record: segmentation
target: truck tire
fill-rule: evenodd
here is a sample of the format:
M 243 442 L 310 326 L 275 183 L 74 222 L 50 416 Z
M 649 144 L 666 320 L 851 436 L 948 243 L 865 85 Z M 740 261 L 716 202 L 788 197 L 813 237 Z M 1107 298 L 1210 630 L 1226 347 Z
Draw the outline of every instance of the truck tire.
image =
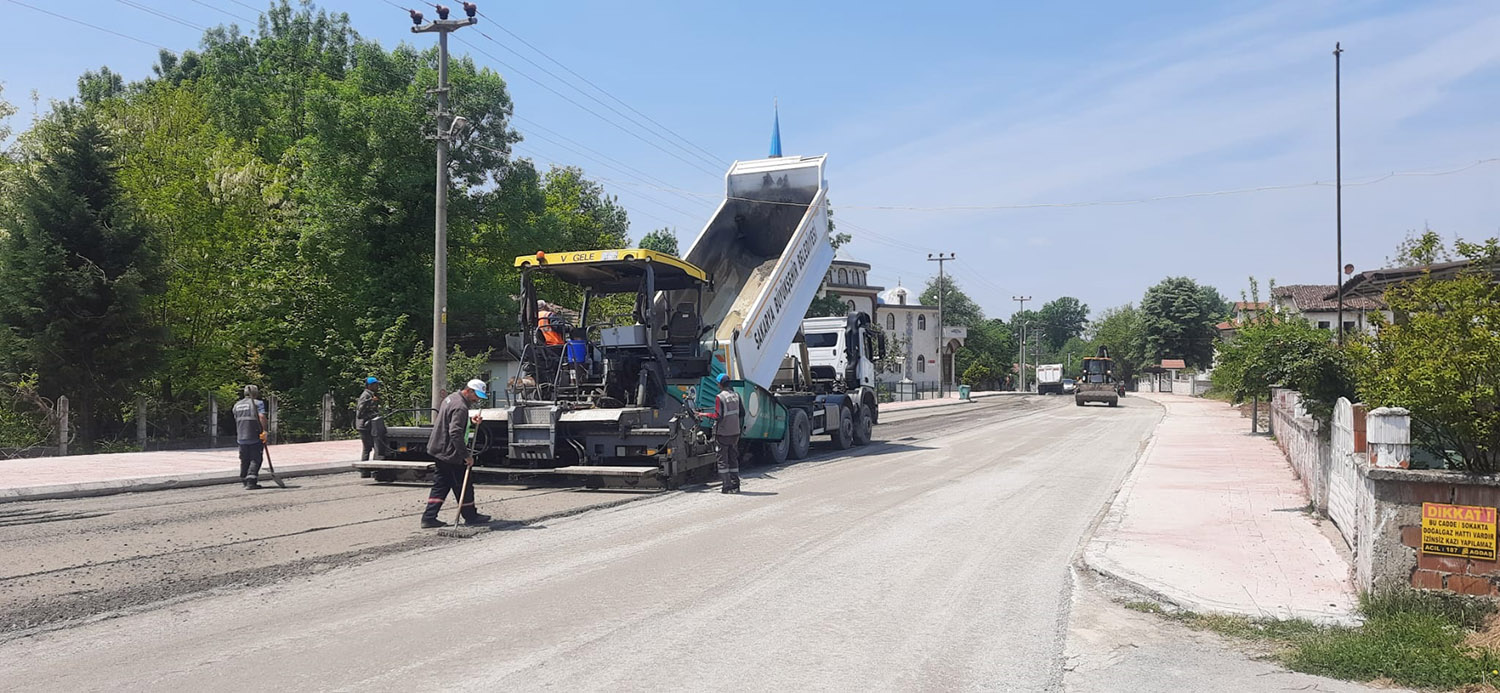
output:
M 792 459 L 797 460 L 805 459 L 810 452 L 811 424 L 810 419 L 806 411 L 802 409 L 791 409 L 788 422 L 787 433 L 789 444 L 788 456 Z
M 1109 400 L 1108 405 L 1110 407 L 1117 407 L 1118 403 L 1118 397 Z
M 790 431 L 779 441 L 761 441 L 758 446 L 758 454 L 763 457 L 764 463 L 778 465 L 783 464 L 787 461 L 790 445 Z
M 837 410 L 839 414 L 839 421 L 829 432 L 830 438 L 836 449 L 846 450 L 854 446 L 854 417 L 851 409 L 841 406 Z
M 873 433 L 873 413 L 867 404 L 860 404 L 855 415 L 853 426 L 853 441 L 855 445 L 860 446 L 866 445 L 871 441 Z
M 1075 398 L 1075 402 L 1076 406 L 1084 406 L 1085 402 L 1081 399 L 1079 399 Z

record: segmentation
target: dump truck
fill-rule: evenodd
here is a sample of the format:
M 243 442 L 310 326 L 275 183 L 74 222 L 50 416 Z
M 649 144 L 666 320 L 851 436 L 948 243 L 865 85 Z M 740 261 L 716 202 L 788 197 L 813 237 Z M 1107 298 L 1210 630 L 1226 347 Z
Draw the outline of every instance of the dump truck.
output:
M 1086 357 L 1082 359 L 1082 373 L 1076 385 L 1074 394 L 1076 406 L 1082 406 L 1090 402 L 1104 403 L 1111 407 L 1118 406 L 1120 384 L 1116 380 L 1113 373 L 1113 362 L 1106 347 L 1100 346 L 1095 357 Z
M 1035 370 L 1036 385 L 1038 394 L 1063 394 L 1063 364 L 1043 364 L 1037 366 Z
M 471 445 L 476 454 L 476 473 L 577 477 L 586 486 L 676 486 L 705 474 L 714 464 L 713 446 L 700 411 L 711 409 L 719 376 L 726 373 L 746 404 L 742 445 L 753 455 L 774 462 L 806 456 L 811 435 L 827 434 L 839 449 L 868 442 L 878 415 L 873 362 L 885 345 L 864 314 L 839 319 L 834 340 L 850 351 L 832 364 L 818 346 L 807 349 L 808 334 L 817 345 L 828 338 L 829 326 L 802 320 L 834 255 L 828 237 L 825 156 L 736 161 L 726 175 L 726 197 L 683 258 L 639 248 L 535 253 L 514 260 L 520 271 L 520 375 L 510 383 L 507 406 L 482 409 Z M 412 469 L 419 461 L 387 460 L 356 465 L 379 478 L 396 469 Z M 537 303 L 576 297 L 576 318 L 556 310 L 542 322 Z

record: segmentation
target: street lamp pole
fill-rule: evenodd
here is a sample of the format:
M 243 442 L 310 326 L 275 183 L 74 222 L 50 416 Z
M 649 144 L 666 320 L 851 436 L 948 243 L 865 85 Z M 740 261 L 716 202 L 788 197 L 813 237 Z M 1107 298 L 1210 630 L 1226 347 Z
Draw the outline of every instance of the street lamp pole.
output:
M 436 168 L 434 266 L 434 285 L 432 355 L 431 408 L 438 409 L 445 394 L 447 375 L 446 363 L 447 341 L 446 323 L 447 277 L 447 218 L 449 175 L 449 143 L 454 134 L 454 125 L 449 108 L 448 61 L 448 34 L 461 28 L 477 24 L 477 8 L 473 3 L 463 2 L 466 19 L 448 19 L 449 9 L 442 5 L 435 5 L 439 18 L 424 24 L 422 13 L 415 10 L 409 11 L 414 25 L 410 30 L 414 33 L 439 33 L 438 87 L 431 92 L 437 96 Z
M 1337 342 L 1341 347 L 1344 342 L 1344 327 L 1343 314 L 1344 304 L 1343 295 L 1342 224 L 1341 140 L 1341 55 L 1342 51 L 1340 43 L 1336 41 L 1336 47 L 1333 53 L 1335 60 L 1335 95 L 1336 171 L 1336 235 L 1337 255 L 1336 278 L 1337 306 L 1337 323 L 1336 328 Z
M 956 259 L 956 253 L 941 253 L 934 254 L 928 253 L 927 261 L 935 261 L 939 263 L 938 308 L 937 330 L 939 334 L 938 344 L 939 348 L 939 358 L 942 359 L 947 340 L 944 327 L 943 307 L 946 284 L 944 269 L 944 262 Z M 940 380 L 953 380 L 953 373 L 956 369 L 956 352 L 950 362 L 950 379 L 943 379 L 940 362 Z
M 1025 350 L 1026 327 L 1024 321 L 1020 326 L 1018 354 L 1019 362 L 1017 368 L 1017 383 L 1018 385 L 1017 392 L 1026 392 L 1025 381 L 1025 365 L 1026 361 Z M 1029 296 L 1013 296 L 1013 299 L 1019 303 L 1018 316 L 1024 311 L 1024 303 L 1033 299 Z

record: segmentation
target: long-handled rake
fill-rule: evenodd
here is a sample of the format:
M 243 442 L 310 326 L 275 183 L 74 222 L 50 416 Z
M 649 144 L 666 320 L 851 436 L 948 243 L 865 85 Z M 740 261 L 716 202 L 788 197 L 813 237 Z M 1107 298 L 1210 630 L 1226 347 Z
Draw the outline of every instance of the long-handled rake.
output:
M 472 469 L 472 463 L 465 465 L 465 473 L 457 494 L 458 498 L 458 506 L 452 526 L 438 529 L 437 535 L 454 538 L 472 538 L 484 530 L 480 527 L 466 527 L 460 525 L 464 506 L 465 497 Z M 465 437 L 466 446 L 472 446 L 472 419 L 466 424 Z M 470 460 L 477 453 L 470 447 Z
M 285 489 L 286 485 L 282 478 L 275 472 L 271 459 L 268 443 L 263 441 L 263 445 L 266 467 L 272 478 L 279 488 Z

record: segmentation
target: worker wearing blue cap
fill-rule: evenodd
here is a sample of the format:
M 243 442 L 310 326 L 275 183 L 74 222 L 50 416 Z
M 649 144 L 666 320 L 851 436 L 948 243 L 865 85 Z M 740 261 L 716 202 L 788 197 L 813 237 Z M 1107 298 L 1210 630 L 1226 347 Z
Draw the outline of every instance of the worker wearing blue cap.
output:
M 715 399 L 714 411 L 704 415 L 714 420 L 713 432 L 717 447 L 717 469 L 722 480 L 721 493 L 736 493 L 740 492 L 739 464 L 740 458 L 739 443 L 743 428 L 743 404 L 740 396 L 733 388 L 729 374 L 721 374 L 718 378 L 720 390 Z
M 378 392 L 381 382 L 374 376 L 365 378 L 365 387 L 358 399 L 356 407 L 355 425 L 360 435 L 362 443 L 361 461 L 372 459 L 385 459 L 383 441 L 385 429 L 381 412 Z

